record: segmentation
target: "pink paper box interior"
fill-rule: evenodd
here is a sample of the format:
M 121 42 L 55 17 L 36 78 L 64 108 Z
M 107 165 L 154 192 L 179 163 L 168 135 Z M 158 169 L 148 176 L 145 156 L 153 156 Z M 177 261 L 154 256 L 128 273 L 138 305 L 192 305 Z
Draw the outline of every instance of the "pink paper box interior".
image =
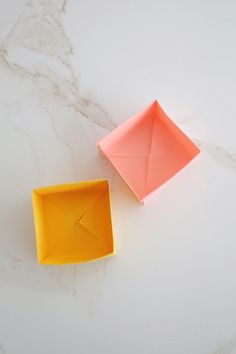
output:
M 105 137 L 105 138 L 98 142 L 98 146 L 103 153 L 110 161 L 136 195 L 141 203 L 145 203 L 148 197 L 159 187 L 175 175 L 193 159 L 200 151 L 196 145 L 178 128 L 162 109 L 156 100 L 145 109 L 132 117 Z

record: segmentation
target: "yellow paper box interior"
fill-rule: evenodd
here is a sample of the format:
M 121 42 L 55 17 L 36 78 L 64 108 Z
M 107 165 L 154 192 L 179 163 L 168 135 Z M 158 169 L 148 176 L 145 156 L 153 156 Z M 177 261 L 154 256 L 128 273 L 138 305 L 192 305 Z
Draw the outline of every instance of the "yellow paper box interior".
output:
M 78 263 L 90 261 L 109 256 L 114 254 L 114 247 L 110 205 L 109 188 L 107 180 L 97 180 L 95 181 L 88 181 L 74 184 L 46 187 L 33 190 L 33 196 L 32 194 L 36 234 L 38 261 L 42 264 L 55 264 Z

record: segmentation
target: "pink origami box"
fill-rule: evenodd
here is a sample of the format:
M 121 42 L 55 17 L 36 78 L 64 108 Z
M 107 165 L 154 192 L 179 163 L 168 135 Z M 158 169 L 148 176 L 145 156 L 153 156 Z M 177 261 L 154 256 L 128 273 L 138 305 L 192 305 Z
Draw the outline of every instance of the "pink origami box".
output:
M 127 183 L 139 199 L 141 203 L 145 203 L 147 199 L 155 190 L 185 167 L 200 151 L 198 147 L 178 128 L 162 109 L 156 100 L 153 103 L 140 112 L 136 114 L 112 132 L 102 140 L 98 142 L 98 146 Z

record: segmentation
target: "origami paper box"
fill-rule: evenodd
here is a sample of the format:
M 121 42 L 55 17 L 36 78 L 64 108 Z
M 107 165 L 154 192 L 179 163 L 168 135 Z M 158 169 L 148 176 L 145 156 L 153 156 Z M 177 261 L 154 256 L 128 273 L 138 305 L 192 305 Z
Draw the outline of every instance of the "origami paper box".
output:
M 130 187 L 142 203 L 145 203 L 150 195 L 159 187 L 175 175 L 197 155 L 200 151 L 196 145 L 180 130 L 161 108 L 157 101 L 155 101 L 142 111 L 136 114 L 119 127 L 112 132 L 97 144 L 100 149 L 110 161 Z
M 78 263 L 99 259 L 114 254 L 114 248 L 110 205 L 109 188 L 107 180 L 96 180 L 72 184 L 55 186 L 35 189 L 32 194 L 35 224 L 38 258 L 39 263 L 44 264 L 55 264 Z

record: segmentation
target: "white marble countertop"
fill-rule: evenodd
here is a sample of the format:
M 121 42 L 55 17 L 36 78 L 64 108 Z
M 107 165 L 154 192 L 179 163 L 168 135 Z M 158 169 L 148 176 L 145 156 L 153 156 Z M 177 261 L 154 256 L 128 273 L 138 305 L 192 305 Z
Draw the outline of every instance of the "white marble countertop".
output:
M 0 220 L 0 354 L 11 354 L 232 354 L 236 353 L 236 105 L 236 49 L 236 1 L 188 0 L 120 0 L 78 0 L 0 0 L 0 137 L 1 185 Z M 31 189 L 40 186 L 106 177 L 110 182 L 117 256 L 93 263 L 73 266 L 38 266 L 36 259 L 35 237 L 31 201 Z M 198 159 L 155 195 L 143 208 L 128 187 L 97 149 L 95 143 L 131 115 L 157 98 L 170 117 L 200 146 L 202 153 Z

